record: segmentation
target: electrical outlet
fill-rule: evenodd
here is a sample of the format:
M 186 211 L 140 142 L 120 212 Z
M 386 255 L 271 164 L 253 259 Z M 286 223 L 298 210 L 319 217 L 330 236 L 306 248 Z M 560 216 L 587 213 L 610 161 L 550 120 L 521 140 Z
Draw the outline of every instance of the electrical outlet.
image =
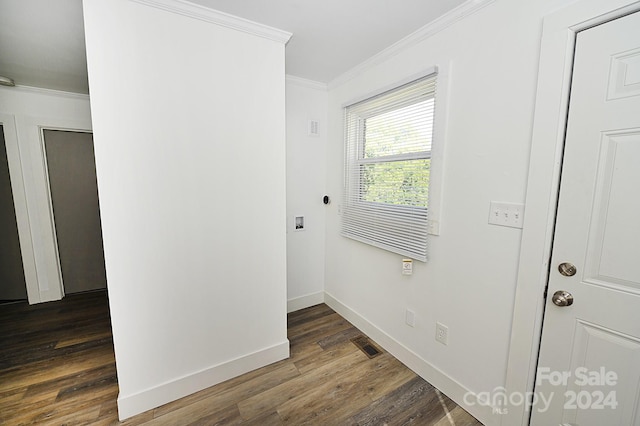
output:
M 415 313 L 411 310 L 406 308 L 405 319 L 406 324 L 412 327 L 416 326 L 415 325 Z
M 412 275 L 413 267 L 412 269 L 413 264 L 412 259 L 403 259 L 402 262 L 402 275 Z
M 435 337 L 436 341 L 437 341 L 445 345 L 448 345 L 448 327 L 443 324 L 439 322 L 436 322 L 436 333 Z

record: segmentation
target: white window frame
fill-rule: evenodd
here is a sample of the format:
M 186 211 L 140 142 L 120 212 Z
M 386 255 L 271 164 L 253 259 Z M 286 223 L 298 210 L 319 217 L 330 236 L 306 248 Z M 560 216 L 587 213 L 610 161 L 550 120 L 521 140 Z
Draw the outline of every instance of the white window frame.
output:
M 350 106 L 431 75 L 436 75 L 437 93 L 435 97 L 435 115 L 433 125 L 433 133 L 431 151 L 424 151 L 408 154 L 393 155 L 366 159 L 362 156 L 363 143 L 359 139 L 356 152 L 350 151 L 347 139 L 347 124 L 345 120 L 345 174 L 344 179 L 342 216 L 343 225 L 353 211 L 349 209 L 366 209 L 368 203 L 380 206 L 381 203 L 376 203 L 360 200 L 354 202 L 353 191 L 357 191 L 360 186 L 359 177 L 349 176 L 349 165 L 361 166 L 367 164 L 377 164 L 395 161 L 421 159 L 431 159 L 428 207 L 424 213 L 424 236 L 426 245 L 426 234 L 439 235 L 440 231 L 440 224 L 439 215 L 441 202 L 444 148 L 446 105 L 446 93 L 448 89 L 449 65 L 445 64 L 438 67 L 432 67 L 374 92 L 363 95 L 342 105 L 345 109 Z M 343 226 L 342 235 L 417 260 L 426 261 L 428 257 L 426 247 L 422 255 L 410 250 L 399 249 L 376 241 L 371 241 L 368 237 L 345 231 Z M 411 213 L 421 209 L 417 207 L 394 205 L 386 205 L 391 216 L 396 216 Z M 377 226 L 386 226 L 385 220 L 376 219 Z M 400 108 L 396 105 L 389 110 Z M 364 132 L 358 132 L 360 138 Z M 428 213 L 429 219 L 425 218 Z

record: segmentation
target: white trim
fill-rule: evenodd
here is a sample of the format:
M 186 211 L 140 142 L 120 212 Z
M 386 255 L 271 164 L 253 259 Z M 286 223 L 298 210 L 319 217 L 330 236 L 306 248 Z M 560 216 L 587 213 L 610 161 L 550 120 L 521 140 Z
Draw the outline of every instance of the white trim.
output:
M 631 2 L 627 0 L 613 0 L 606 2 L 599 0 L 581 0 L 544 18 L 532 141 L 526 197 L 527 213 L 524 220 L 508 362 L 507 366 L 506 387 L 507 395 L 516 392 L 522 394 L 533 390 L 545 300 L 543 296 L 546 285 L 551 251 L 560 176 L 566 117 L 569 97 L 575 36 L 578 31 L 640 9 L 640 2 Z M 524 406 L 508 407 L 508 413 L 502 417 L 502 425 L 527 425 L 529 420 L 529 415 Z
M 219 11 L 183 0 L 129 0 L 137 3 L 173 13 L 222 26 L 285 44 L 288 42 L 292 35 L 292 33 L 265 25 Z
M 51 232 L 54 242 L 53 246 L 55 254 L 55 260 L 57 268 L 58 276 L 57 278 L 59 283 L 61 298 L 65 295 L 63 278 L 62 273 L 58 241 L 57 236 L 51 191 L 51 186 L 49 174 L 48 165 L 44 135 L 44 130 L 59 130 L 52 128 L 39 126 L 40 146 L 39 152 L 42 154 L 42 164 L 46 188 L 47 205 L 49 214 L 49 218 L 51 226 Z
M 376 90 L 357 96 L 342 104 L 342 108 L 345 108 L 381 94 L 417 80 L 436 74 L 438 74 L 438 66 L 431 66 L 419 72 L 412 74 Z
M 20 147 L 23 164 L 23 172 L 26 176 L 28 167 L 30 185 L 25 191 L 27 203 L 27 210 L 37 279 L 37 283 L 28 282 L 29 302 L 34 303 L 58 300 L 62 298 L 64 293 L 53 219 L 42 136 L 42 128 L 72 131 L 91 132 L 91 120 L 74 120 L 45 117 L 24 116 L 19 118 L 24 134 L 19 135 L 22 142 Z M 31 298 L 34 293 L 38 294 L 37 298 Z
M 28 213 L 27 203 L 21 157 L 14 116 L 9 114 L 0 113 L 0 123 L 3 126 L 6 149 L 17 224 L 25 280 L 28 299 L 31 304 L 40 302 L 40 294 L 38 290 L 38 277 L 35 260 L 31 230 Z
M 119 419 L 123 420 L 138 414 L 191 394 L 230 379 L 289 357 L 289 340 L 285 341 L 275 345 L 220 364 L 211 366 L 202 370 L 183 376 L 131 395 L 119 395 L 117 400 Z
M 425 40 L 462 19 L 469 16 L 495 1 L 496 0 L 467 0 L 466 2 L 427 24 L 414 32 L 342 74 L 332 80 L 328 84 L 328 88 L 331 90 L 343 84 L 375 66 L 386 61 L 404 50 Z
M 325 303 L 343 317 L 364 333 L 401 362 L 446 395 L 479 420 L 486 426 L 493 426 L 498 425 L 500 420 L 498 415 L 493 413 L 493 408 L 478 402 L 473 394 L 459 382 L 428 362 L 383 331 L 346 305 L 339 301 L 329 293 L 325 292 Z M 466 403 L 471 400 L 471 404 Z
M 89 100 L 89 96 L 88 94 L 72 92 L 56 90 L 44 88 L 20 85 L 16 85 L 12 90 L 27 93 L 33 93 L 41 95 L 52 96 L 59 98 L 63 98 L 81 100 Z
M 289 313 L 303 309 L 323 303 L 325 300 L 324 291 L 315 293 L 309 294 L 290 299 L 287 302 L 287 313 Z
M 428 219 L 429 223 L 438 222 L 438 227 L 437 233 L 430 233 L 430 235 L 440 235 L 442 232 L 444 219 L 441 216 L 443 197 L 444 180 L 446 164 L 446 157 L 449 109 L 449 96 L 451 84 L 452 61 L 439 64 L 436 68 L 437 73 L 436 92 L 436 101 L 433 134 L 433 141 L 431 149 L 431 164 L 429 190 L 428 213 Z
M 286 83 L 308 88 L 324 91 L 328 90 L 327 84 L 322 82 L 311 80 L 287 74 L 285 77 Z

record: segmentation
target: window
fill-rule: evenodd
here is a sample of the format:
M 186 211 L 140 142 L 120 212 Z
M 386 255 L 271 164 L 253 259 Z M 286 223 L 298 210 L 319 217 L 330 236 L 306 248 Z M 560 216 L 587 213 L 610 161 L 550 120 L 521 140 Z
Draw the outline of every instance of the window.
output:
M 341 235 L 419 260 L 427 261 L 427 211 L 429 192 L 429 182 L 435 102 L 436 74 L 424 77 L 360 102 L 345 107 L 345 175 L 344 202 Z

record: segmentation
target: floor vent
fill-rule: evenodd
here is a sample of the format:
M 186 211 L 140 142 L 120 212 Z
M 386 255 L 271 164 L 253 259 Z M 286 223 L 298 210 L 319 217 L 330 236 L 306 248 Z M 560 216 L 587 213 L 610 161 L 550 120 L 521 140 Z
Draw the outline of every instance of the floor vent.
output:
M 366 336 L 361 336 L 351 339 L 352 344 L 353 343 L 361 350 L 370 358 L 373 358 L 381 354 L 381 351 L 377 347 L 372 344 Z

